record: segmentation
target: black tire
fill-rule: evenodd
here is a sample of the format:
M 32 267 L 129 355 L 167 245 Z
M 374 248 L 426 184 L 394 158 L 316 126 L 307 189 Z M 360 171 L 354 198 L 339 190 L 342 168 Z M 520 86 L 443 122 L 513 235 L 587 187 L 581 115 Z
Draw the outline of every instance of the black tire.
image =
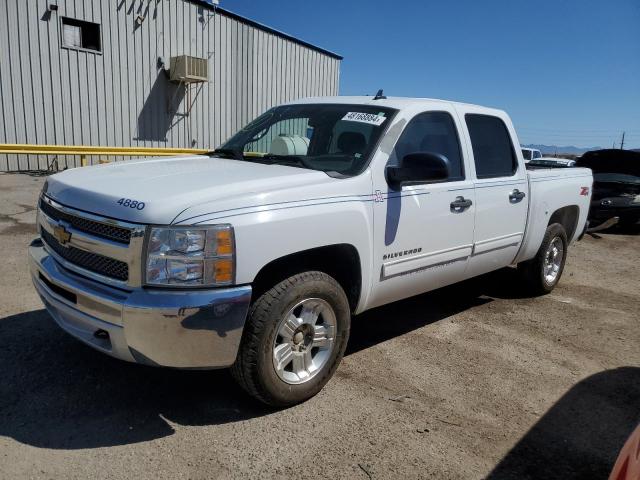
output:
M 294 275 L 282 281 L 256 299 L 250 308 L 237 358 L 231 369 L 231 373 L 240 386 L 253 397 L 271 406 L 282 407 L 298 404 L 316 395 L 333 375 L 343 356 L 348 341 L 350 326 L 350 309 L 348 300 L 342 288 L 331 276 L 319 271 L 309 271 Z M 301 301 L 310 298 L 318 298 L 327 302 L 332 309 L 336 320 L 335 337 L 332 351 L 324 366 L 311 378 L 304 383 L 298 384 L 287 383 L 279 377 L 273 364 L 273 346 L 276 338 L 278 325 L 285 314 Z
M 567 255 L 568 243 L 566 231 L 561 224 L 556 223 L 548 226 L 544 235 L 542 243 L 535 257 L 528 261 L 518 264 L 518 270 L 524 290 L 529 294 L 533 296 L 544 295 L 549 293 L 555 288 L 561 277 L 565 264 Z M 563 248 L 562 256 L 559 270 L 554 280 L 550 282 L 546 279 L 544 271 L 545 260 L 549 247 L 552 241 L 557 238 L 561 240 Z

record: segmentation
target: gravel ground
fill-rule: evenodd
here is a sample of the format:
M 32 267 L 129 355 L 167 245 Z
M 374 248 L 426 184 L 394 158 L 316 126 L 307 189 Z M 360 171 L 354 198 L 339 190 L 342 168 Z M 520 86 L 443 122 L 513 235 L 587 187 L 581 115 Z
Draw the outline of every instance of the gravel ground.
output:
M 511 271 L 507 270 L 371 311 L 353 320 L 351 345 L 334 379 L 316 398 L 296 407 L 278 411 L 256 404 L 237 388 L 226 371 L 187 372 L 130 365 L 95 352 L 59 330 L 45 312 L 29 281 L 25 248 L 35 232 L 35 203 L 44 178 L 0 173 L 0 250 L 5 254 L 0 269 L 0 478 L 301 478 L 322 477 L 355 479 L 402 478 L 606 478 L 623 441 L 640 419 L 640 236 L 615 233 L 586 238 L 572 247 L 562 281 L 552 294 L 539 298 L 521 297 Z

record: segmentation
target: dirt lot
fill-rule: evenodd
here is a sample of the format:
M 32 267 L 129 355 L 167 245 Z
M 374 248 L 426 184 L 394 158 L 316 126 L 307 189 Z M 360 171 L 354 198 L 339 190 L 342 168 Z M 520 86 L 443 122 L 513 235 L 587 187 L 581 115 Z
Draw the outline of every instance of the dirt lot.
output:
M 551 295 L 533 299 L 520 296 L 509 270 L 372 311 L 354 320 L 350 347 L 337 375 L 317 397 L 295 408 L 273 411 L 251 401 L 234 385 L 227 372 L 184 372 L 130 365 L 102 355 L 66 336 L 49 318 L 31 286 L 26 263 L 26 247 L 35 232 L 33 207 L 44 179 L 33 176 L 0 174 L 0 279 L 0 478 L 309 478 L 319 476 L 330 478 L 605 478 L 623 441 L 640 419 L 640 235 L 605 234 L 599 239 L 587 237 L 572 248 L 561 284 Z

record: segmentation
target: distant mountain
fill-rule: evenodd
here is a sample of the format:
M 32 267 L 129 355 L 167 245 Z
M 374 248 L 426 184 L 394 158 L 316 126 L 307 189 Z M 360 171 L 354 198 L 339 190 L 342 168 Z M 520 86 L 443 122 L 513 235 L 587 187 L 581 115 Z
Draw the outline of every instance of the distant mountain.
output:
M 572 146 L 557 146 L 553 145 L 531 144 L 527 145 L 522 145 L 522 147 L 527 148 L 532 148 L 540 150 L 544 155 L 563 154 L 577 155 L 581 155 L 588 151 L 595 150 L 599 150 L 603 148 L 598 146 L 583 148 Z

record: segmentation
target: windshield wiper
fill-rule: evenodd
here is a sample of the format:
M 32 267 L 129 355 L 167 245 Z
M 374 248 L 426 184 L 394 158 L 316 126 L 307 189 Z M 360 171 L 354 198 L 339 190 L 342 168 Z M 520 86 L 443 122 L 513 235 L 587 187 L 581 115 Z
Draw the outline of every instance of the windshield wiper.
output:
M 258 158 L 265 160 L 271 161 L 271 163 L 295 163 L 299 166 L 303 168 L 312 169 L 316 170 L 316 168 L 310 165 L 303 157 L 294 155 L 285 155 L 267 154 Z
M 300 167 L 310 169 L 316 169 L 305 161 L 302 157 L 294 155 L 284 155 L 268 154 L 252 156 L 254 155 L 245 155 L 242 150 L 230 148 L 220 148 L 207 153 L 208 156 L 218 155 L 226 158 L 230 158 L 238 160 L 249 161 L 261 163 L 274 164 L 292 163 Z
M 227 148 L 220 148 L 206 153 L 210 156 L 214 155 L 218 155 L 239 160 L 244 160 L 244 156 L 242 151 L 237 149 Z

